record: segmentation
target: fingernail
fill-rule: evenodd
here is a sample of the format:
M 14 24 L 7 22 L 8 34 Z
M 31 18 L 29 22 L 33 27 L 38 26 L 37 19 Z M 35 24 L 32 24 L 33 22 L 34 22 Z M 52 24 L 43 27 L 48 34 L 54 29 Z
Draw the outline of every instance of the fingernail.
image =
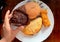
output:
M 24 28 L 24 26 L 21 26 L 21 28 Z

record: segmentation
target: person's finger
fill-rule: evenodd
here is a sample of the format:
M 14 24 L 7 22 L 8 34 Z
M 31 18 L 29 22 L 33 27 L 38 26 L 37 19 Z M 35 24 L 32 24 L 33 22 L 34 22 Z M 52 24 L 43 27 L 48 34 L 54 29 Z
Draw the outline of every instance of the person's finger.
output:
M 5 23 L 8 22 L 9 22 L 8 15 L 9 17 L 10 11 L 9 9 L 6 13 L 5 17 L 5 21 L 4 19 Z
M 21 26 L 17 28 L 20 30 L 21 32 L 24 28 L 24 26 Z
M 19 27 L 15 30 L 14 31 L 15 33 L 19 33 L 18 32 L 23 30 L 24 28 L 24 26 L 21 26 Z
M 5 22 L 9 23 L 9 21 L 8 16 L 10 12 L 9 9 L 6 13 L 4 22 L 7 23 Z
M 5 28 L 4 23 L 2 27 Z
M 9 17 L 9 21 L 12 17 L 12 14 L 11 14 L 7 17 Z
M 7 24 L 3 24 L 3 29 L 9 32 L 11 31 L 11 28 L 7 26 L 5 25 Z
M 9 9 L 6 13 L 5 18 L 7 18 L 10 13 L 10 11 Z
M 4 23 L 5 28 L 8 30 L 12 29 L 10 27 L 8 16 L 10 12 L 9 9 L 6 13 Z

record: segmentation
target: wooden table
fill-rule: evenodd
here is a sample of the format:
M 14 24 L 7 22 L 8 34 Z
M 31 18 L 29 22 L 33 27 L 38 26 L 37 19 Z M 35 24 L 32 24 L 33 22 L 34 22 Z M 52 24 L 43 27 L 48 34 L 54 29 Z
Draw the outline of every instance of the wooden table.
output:
M 54 25 L 55 23 L 54 28 L 54 29 L 50 36 L 44 41 L 42 42 L 60 42 L 60 0 L 41 0 L 44 2 L 50 7 L 53 13 L 54 17 Z M 7 6 L 3 9 L 2 14 L 3 12 L 2 17 L 4 20 L 5 13 L 8 9 L 11 10 L 13 9 L 15 5 L 24 0 L 5 0 L 7 4 Z M 14 42 L 21 42 L 19 40 L 15 38 L 13 41 Z M 1 25 L 0 23 L 0 35 L 1 33 L 2 23 Z

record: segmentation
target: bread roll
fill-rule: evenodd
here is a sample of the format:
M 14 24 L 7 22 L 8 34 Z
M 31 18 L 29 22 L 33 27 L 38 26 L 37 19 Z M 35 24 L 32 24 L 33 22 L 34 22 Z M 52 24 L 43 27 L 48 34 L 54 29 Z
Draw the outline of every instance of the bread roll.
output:
M 27 13 L 30 19 L 33 19 L 37 17 L 40 13 L 40 7 L 38 3 L 34 2 L 29 2 L 25 4 L 26 13 Z

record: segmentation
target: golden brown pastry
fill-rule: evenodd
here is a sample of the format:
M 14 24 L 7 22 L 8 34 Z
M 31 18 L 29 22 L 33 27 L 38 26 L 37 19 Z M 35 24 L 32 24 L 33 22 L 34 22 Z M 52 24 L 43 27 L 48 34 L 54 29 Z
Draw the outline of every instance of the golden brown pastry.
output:
M 37 17 L 40 13 L 40 7 L 38 3 L 34 2 L 29 2 L 25 4 L 26 13 L 27 13 L 30 19 L 33 19 Z
M 36 20 L 31 21 L 29 25 L 28 25 L 24 28 L 23 33 L 27 35 L 31 35 L 35 34 L 40 31 L 42 24 L 42 18 L 39 17 L 35 19 Z
M 50 22 L 47 15 L 47 10 L 42 9 L 41 11 L 41 15 L 44 27 L 45 26 L 46 27 L 50 26 Z

